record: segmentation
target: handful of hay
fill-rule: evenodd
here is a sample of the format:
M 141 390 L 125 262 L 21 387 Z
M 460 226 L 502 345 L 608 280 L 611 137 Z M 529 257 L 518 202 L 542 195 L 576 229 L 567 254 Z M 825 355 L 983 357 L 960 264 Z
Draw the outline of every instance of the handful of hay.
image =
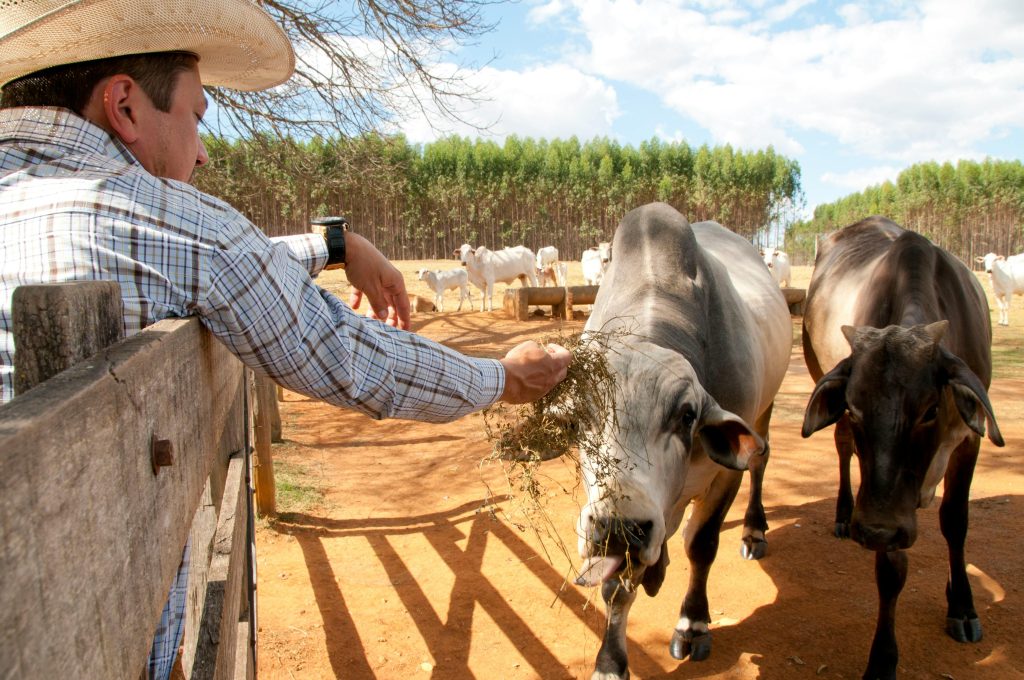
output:
M 579 457 L 570 455 L 575 450 L 592 461 L 600 461 L 601 425 L 597 420 L 614 413 L 616 382 L 607 362 L 608 334 L 588 331 L 585 336 L 578 334 L 566 337 L 545 338 L 541 343 L 555 342 L 569 349 L 574 355 L 565 379 L 543 398 L 530 404 L 513 406 L 500 404 L 483 411 L 486 434 L 492 443 L 492 452 L 483 462 L 500 461 L 504 468 L 509 495 L 517 507 L 507 514 L 511 522 L 523 531 L 529 526 L 536 531 L 539 524 L 547 527 L 547 533 L 553 533 L 563 552 L 565 548 L 543 510 L 545 489 L 539 474 L 540 462 L 563 456 L 575 469 L 577 482 L 580 474 Z M 524 515 L 524 521 L 513 520 L 513 515 Z
M 540 344 L 555 342 L 567 348 L 574 355 L 565 379 L 538 401 L 529 404 L 513 406 L 499 404 L 484 411 L 485 423 L 488 437 L 493 443 L 492 459 L 508 460 L 521 462 L 544 461 L 567 454 L 573 447 L 586 446 L 590 443 L 584 433 L 595 417 L 608 412 L 614 401 L 615 379 L 608 367 L 603 336 L 589 331 L 585 340 L 579 333 L 566 337 L 545 338 Z

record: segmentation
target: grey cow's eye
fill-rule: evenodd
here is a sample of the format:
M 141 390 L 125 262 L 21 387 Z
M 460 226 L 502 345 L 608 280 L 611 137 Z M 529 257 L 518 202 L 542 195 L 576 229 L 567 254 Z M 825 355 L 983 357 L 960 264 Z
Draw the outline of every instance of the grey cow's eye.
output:
M 679 417 L 679 421 L 683 429 L 688 432 L 692 427 L 696 419 L 696 414 L 692 408 L 687 404 L 682 410 Z

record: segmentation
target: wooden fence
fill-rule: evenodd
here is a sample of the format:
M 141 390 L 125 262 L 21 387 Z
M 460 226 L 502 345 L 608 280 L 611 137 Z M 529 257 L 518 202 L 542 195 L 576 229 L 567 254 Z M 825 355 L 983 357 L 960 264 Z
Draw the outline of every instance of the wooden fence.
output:
M 191 537 L 191 567 L 183 669 L 187 678 L 255 678 L 253 531 L 250 474 L 256 383 L 251 373 L 194 319 L 164 320 L 93 355 L 18 396 L 0 409 L 0 678 L 95 678 L 136 680 L 143 671 L 153 636 L 187 539 Z M 89 345 L 79 313 L 96 320 L 96 283 L 33 287 L 42 291 L 20 300 L 21 287 L 15 291 L 15 318 L 18 359 L 30 356 L 32 329 L 46 337 L 63 334 L 67 346 Z M 18 310 L 27 311 L 28 330 L 17 333 Z

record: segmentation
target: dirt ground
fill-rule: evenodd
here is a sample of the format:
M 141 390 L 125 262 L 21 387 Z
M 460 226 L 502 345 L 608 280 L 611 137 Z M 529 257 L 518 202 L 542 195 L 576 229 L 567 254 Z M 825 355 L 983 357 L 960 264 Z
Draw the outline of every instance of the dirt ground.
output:
M 302 469 L 305 481 L 323 489 L 324 499 L 312 508 L 261 524 L 257 534 L 259 677 L 263 680 L 321 678 L 451 678 L 589 678 L 605 624 L 599 591 L 572 585 L 577 565 L 574 525 L 583 496 L 570 460 L 549 461 L 542 466 L 551 531 L 522 529 L 501 466 L 483 462 L 490 450 L 480 413 L 443 426 L 393 420 L 380 422 L 287 392 L 282 406 L 285 443 L 274 447 L 275 459 Z M 660 595 L 651 599 L 641 592 L 630 614 L 628 629 L 630 665 L 634 678 L 763 678 L 861 678 L 877 614 L 872 553 L 831 536 L 838 469 L 830 429 L 804 440 L 799 433 L 803 409 L 812 386 L 799 351 L 799 319 L 794 320 L 794 349 L 771 425 L 772 455 L 765 482 L 769 554 L 759 562 L 744 561 L 739 553 L 744 487 L 729 514 L 709 585 L 713 641 L 712 656 L 704 662 L 674 661 L 667 649 L 686 587 L 688 567 L 680 537 L 668 542 L 672 564 Z M 972 493 L 968 547 L 969 573 L 985 637 L 979 644 L 958 644 L 944 634 L 946 551 L 938 526 L 937 503 L 919 513 L 920 537 L 910 552 L 909 576 L 897 610 L 900 679 L 1024 679 L 1024 562 L 1021 557 L 1024 502 L 1024 379 L 1003 378 L 995 380 L 990 394 L 1007 446 L 1000 449 L 984 441 Z M 517 323 L 502 314 L 464 311 L 415 315 L 414 330 L 472 355 L 498 357 L 518 341 L 578 331 L 584 321 L 562 322 L 545 317 Z M 402 263 L 412 292 L 427 292 L 413 274 L 420 263 Z M 454 310 L 458 297 L 450 291 L 446 300 Z M 1012 313 L 1024 324 L 1019 303 Z

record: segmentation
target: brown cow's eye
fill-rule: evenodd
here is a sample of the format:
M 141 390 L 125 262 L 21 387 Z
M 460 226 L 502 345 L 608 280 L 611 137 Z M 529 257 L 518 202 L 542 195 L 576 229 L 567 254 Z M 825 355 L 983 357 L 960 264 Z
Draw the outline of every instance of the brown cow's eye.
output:
M 929 423 L 933 421 L 937 418 L 937 405 L 932 405 L 924 413 L 921 418 L 921 423 Z

